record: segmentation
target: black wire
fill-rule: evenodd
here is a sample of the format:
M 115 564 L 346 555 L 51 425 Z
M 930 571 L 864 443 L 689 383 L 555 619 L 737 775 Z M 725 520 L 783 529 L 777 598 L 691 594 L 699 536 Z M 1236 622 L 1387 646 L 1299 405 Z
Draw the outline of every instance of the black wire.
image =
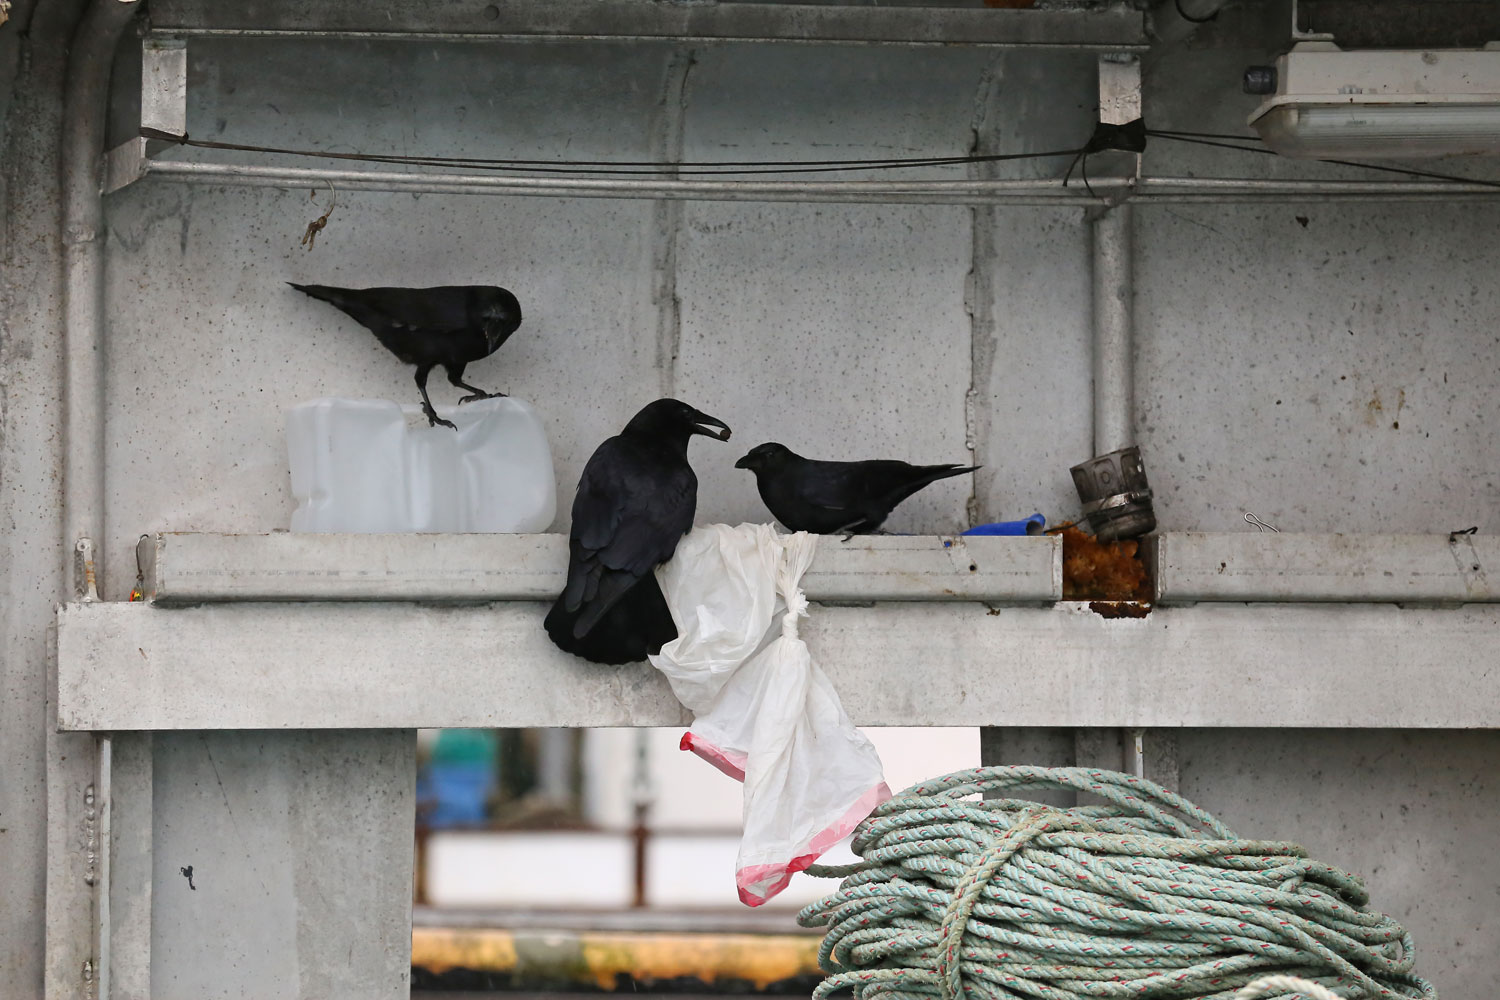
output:
M 1459 176 L 1427 171 L 1343 160 L 1327 159 L 1320 162 L 1416 177 L 1434 179 L 1459 184 L 1467 184 L 1500 189 L 1500 181 L 1467 178 Z
M 1274 150 L 1264 147 L 1237 145 L 1227 142 L 1206 139 L 1192 138 L 1182 135 L 1153 132 L 1147 134 L 1160 138 L 1213 147 L 1231 149 L 1274 156 L 1279 155 Z
M 1165 129 L 1151 129 L 1146 130 L 1148 136 L 1156 136 L 1166 138 L 1188 137 L 1199 138 L 1244 141 L 1258 143 L 1262 141 L 1258 134 L 1242 135 L 1224 134 Z
M 943 157 L 835 160 L 739 161 L 688 161 L 680 162 L 626 161 L 606 163 L 591 161 L 503 159 L 326 152 L 191 139 L 143 129 L 144 136 L 199 148 L 325 158 L 398 165 L 439 167 L 456 165 L 499 172 L 576 174 L 581 173 L 609 176 L 702 175 L 807 173 L 897 169 L 1010 161 L 1075 155 L 1074 149 L 1010 154 L 983 154 Z
M 625 161 L 606 163 L 588 161 L 506 159 L 327 152 L 201 140 L 143 128 L 141 136 L 199 148 L 357 161 L 395 165 L 440 167 L 454 165 L 499 172 L 558 174 L 589 174 L 603 176 L 718 176 L 744 174 L 781 174 L 903 169 L 1011 161 L 1067 156 L 1072 157 L 1064 179 L 1064 187 L 1075 168 L 1082 165 L 1085 187 L 1094 195 L 1086 176 L 1086 157 L 1091 150 L 1088 145 L 1074 149 L 1004 154 L 979 154 L 945 157 L 830 160 L 736 161 L 685 161 L 681 162 Z M 1244 145 L 1240 143 L 1260 141 L 1259 137 L 1153 129 L 1144 130 L 1147 136 L 1187 143 L 1275 156 L 1280 154 L 1262 145 Z M 1500 181 L 1482 180 L 1424 170 L 1336 159 L 1324 159 L 1317 162 L 1420 178 L 1500 189 Z
M 1467 178 L 1461 176 L 1409 168 L 1337 159 L 1320 159 L 1316 162 L 1421 178 L 1500 189 L 1500 181 Z M 1151 130 L 1147 134 L 1166 139 L 1195 144 L 1277 156 L 1275 151 L 1265 147 L 1246 146 L 1198 138 L 1191 138 L 1192 133 L 1170 133 Z
M 1182 0 L 1174 0 L 1176 11 L 1180 17 L 1189 22 L 1195 24 L 1200 24 L 1207 23 L 1216 19 L 1219 12 L 1217 10 L 1205 17 L 1197 17 L 1187 14 L 1182 5 Z

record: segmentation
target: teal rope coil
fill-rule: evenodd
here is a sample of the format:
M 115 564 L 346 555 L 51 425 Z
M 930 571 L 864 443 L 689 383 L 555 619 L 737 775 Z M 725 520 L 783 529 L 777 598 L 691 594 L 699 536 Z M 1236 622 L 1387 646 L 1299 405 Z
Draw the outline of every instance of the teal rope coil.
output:
M 1082 1000 L 1086 998 L 1229 1000 L 1242 988 L 1266 976 L 1299 977 L 1344 998 L 1438 998 L 1433 986 L 1413 975 L 1414 949 L 1410 935 L 1389 916 L 1366 909 L 1368 894 L 1360 878 L 1313 860 L 1295 843 L 1240 839 L 1205 810 L 1147 780 L 1095 769 L 1012 766 L 962 771 L 915 785 L 876 808 L 854 833 L 853 849 L 863 860 L 848 866 L 812 866 L 808 874 L 843 880 L 838 890 L 800 911 L 802 926 L 827 926 L 819 962 L 830 975 L 813 993 L 816 1000 L 850 987 L 856 1000 Z M 1060 810 L 1017 798 L 976 798 L 978 794 L 1028 789 L 1063 788 L 1089 793 L 1105 802 Z M 1280 990 L 1258 996 L 1313 1000 L 1314 993 Z

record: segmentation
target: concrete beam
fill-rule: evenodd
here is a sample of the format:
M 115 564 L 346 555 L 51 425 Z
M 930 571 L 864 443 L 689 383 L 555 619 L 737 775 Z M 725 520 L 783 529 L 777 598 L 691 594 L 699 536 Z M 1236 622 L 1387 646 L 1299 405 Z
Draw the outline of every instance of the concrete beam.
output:
M 1500 538 L 1468 534 L 1345 535 L 1244 532 L 1172 532 L 1149 539 L 1148 558 L 1153 558 L 1157 602 L 1182 604 L 1200 601 L 1293 601 L 1453 603 L 1500 601 Z
M 900 603 L 861 608 L 814 606 L 801 631 L 857 725 L 1010 726 L 1500 728 L 1500 609 L 1477 605 L 1451 609 L 1406 609 L 1381 605 L 1204 605 L 1156 610 L 1144 619 L 1104 619 L 1080 604 L 992 609 L 973 603 Z M 689 721 L 659 674 L 644 664 L 608 669 L 562 654 L 540 628 L 544 609 L 531 603 L 448 607 L 365 603 L 207 605 L 175 610 L 139 604 L 68 605 L 59 612 L 58 719 L 62 730 L 104 730 L 590 726 L 671 726 Z

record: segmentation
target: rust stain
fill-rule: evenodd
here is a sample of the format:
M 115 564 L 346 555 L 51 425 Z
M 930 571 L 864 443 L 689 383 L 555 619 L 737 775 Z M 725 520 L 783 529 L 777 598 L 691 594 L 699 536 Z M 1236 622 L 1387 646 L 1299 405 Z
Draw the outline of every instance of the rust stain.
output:
M 1150 603 L 1138 601 L 1094 601 L 1089 604 L 1090 610 L 1106 619 L 1129 618 L 1146 618 L 1152 610 Z
M 1063 596 L 1065 600 L 1092 600 L 1148 602 L 1153 595 L 1146 568 L 1140 557 L 1138 541 L 1132 540 L 1101 542 L 1071 524 L 1048 533 L 1061 533 L 1063 540 Z

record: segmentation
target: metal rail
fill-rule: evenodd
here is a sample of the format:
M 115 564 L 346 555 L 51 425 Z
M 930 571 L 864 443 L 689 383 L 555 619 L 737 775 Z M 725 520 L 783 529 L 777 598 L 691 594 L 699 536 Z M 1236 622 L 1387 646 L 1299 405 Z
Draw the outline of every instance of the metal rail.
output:
M 1093 197 L 1076 181 L 1065 187 L 1060 179 L 1024 180 L 943 179 L 890 181 L 847 180 L 635 179 L 574 178 L 313 168 L 154 160 L 136 156 L 123 147 L 111 154 L 110 178 L 105 190 L 114 190 L 142 176 L 177 182 L 257 187 L 335 187 L 348 191 L 552 197 L 761 202 L 1094 206 L 1128 201 L 1136 204 L 1280 202 L 1423 202 L 1500 200 L 1500 188 L 1468 183 L 1172 177 L 1091 179 Z
M 647 0 L 507 0 L 486 5 L 483 0 L 438 0 L 419 5 L 395 0 L 264 0 L 253 4 L 230 4 L 206 0 L 157 0 L 151 8 L 152 32 L 159 37 L 250 36 L 290 36 L 470 41 L 567 39 L 576 40 L 929 45 L 1143 52 L 1149 45 L 1143 13 L 1124 4 L 1089 10 L 1019 10 L 942 6 L 868 6 L 864 5 Z

